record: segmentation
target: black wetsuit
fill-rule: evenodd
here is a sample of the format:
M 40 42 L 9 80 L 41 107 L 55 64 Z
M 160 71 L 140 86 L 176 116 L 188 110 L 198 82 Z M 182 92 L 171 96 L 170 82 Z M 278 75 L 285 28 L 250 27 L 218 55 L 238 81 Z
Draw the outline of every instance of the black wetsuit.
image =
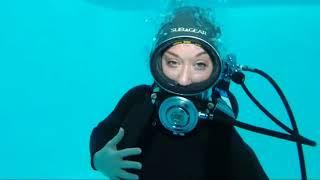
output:
M 192 179 L 196 180 L 213 179 L 268 179 L 255 154 L 252 150 L 241 138 L 233 126 L 213 121 L 200 121 L 195 130 L 191 133 L 183 137 L 171 135 L 161 125 L 158 120 L 158 114 L 154 109 L 150 96 L 152 90 L 150 86 L 142 85 L 134 88 L 127 92 L 122 98 L 113 111 L 105 120 L 101 122 L 93 129 L 90 141 L 91 165 L 95 169 L 92 161 L 94 153 L 100 150 L 110 139 L 116 135 L 120 127 L 124 127 L 125 135 L 122 141 L 118 145 L 118 149 L 137 147 L 141 147 L 142 151 L 141 155 L 128 157 L 127 159 L 142 162 L 142 170 L 127 170 L 139 175 L 139 179 L 154 180 L 185 180 Z

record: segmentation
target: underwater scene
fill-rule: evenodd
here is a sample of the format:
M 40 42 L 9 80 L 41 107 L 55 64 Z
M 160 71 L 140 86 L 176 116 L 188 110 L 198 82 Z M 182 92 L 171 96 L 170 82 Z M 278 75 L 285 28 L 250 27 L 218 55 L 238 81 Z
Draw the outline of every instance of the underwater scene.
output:
M 151 114 L 159 120 L 158 124 L 165 131 L 175 135 L 185 152 L 179 149 L 171 152 L 171 139 L 163 140 L 164 150 L 155 151 L 144 159 L 149 165 L 158 169 L 148 173 L 160 172 L 158 176 L 161 180 L 161 172 L 174 165 L 174 159 L 165 157 L 171 153 L 176 153 L 173 157 L 186 156 L 179 162 L 190 169 L 186 170 L 176 164 L 177 170 L 189 172 L 198 162 L 192 160 L 193 153 L 197 154 L 199 142 L 212 135 L 200 137 L 193 147 L 183 145 L 188 144 L 189 130 L 192 138 L 205 123 L 198 119 L 209 119 L 213 121 L 220 115 L 231 120 L 220 121 L 235 128 L 267 176 L 271 179 L 320 179 L 320 122 L 318 115 L 320 96 L 319 56 L 320 48 L 320 1 L 312 0 L 130 0 L 1 0 L 0 8 L 0 179 L 114 179 L 130 179 L 130 173 L 121 169 L 118 174 L 114 170 L 118 164 L 103 165 L 107 160 L 98 161 L 98 152 L 102 152 L 101 148 L 113 143 L 112 151 L 123 137 L 118 126 L 107 127 L 99 132 L 97 127 L 107 122 L 105 118 L 111 116 L 124 117 L 126 111 L 135 114 L 142 113 L 141 120 L 149 115 L 147 108 L 137 109 L 127 99 L 123 100 L 124 95 L 132 88 L 141 85 L 148 85 L 150 91 L 141 93 L 147 96 L 149 105 L 157 107 Z M 205 81 L 198 80 L 199 76 L 190 76 L 191 72 L 183 68 L 192 50 L 184 49 L 175 51 L 174 47 L 192 47 L 202 50 L 211 65 L 197 64 L 197 68 L 212 66 L 213 70 Z M 202 18 L 202 14 L 190 14 L 195 22 L 188 21 L 185 15 L 179 20 L 179 14 L 175 16 L 175 9 L 194 6 L 205 9 L 214 26 Z M 124 139 L 135 138 L 128 132 L 135 132 L 135 124 L 128 124 L 133 126 L 133 130 L 124 129 Z M 192 128 L 182 129 L 182 123 L 196 119 Z M 257 105 L 248 94 L 249 90 L 261 104 Z M 218 142 L 229 142 L 228 136 L 220 136 Z M 212 103 L 203 112 L 200 103 Z M 190 84 L 182 85 L 184 81 L 183 75 L 189 78 Z M 140 143 L 145 141 L 149 135 L 140 135 Z M 122 152 L 119 144 L 117 153 L 138 153 L 133 151 Z M 280 87 L 282 94 L 274 88 L 270 81 Z M 216 149 L 214 145 L 205 151 L 214 153 Z M 214 129 L 206 128 L 208 134 L 218 132 Z M 215 172 L 214 166 L 209 164 L 205 167 Z M 228 89 L 220 88 L 222 82 L 227 84 Z M 162 147 L 161 143 L 150 143 L 157 147 Z M 211 93 L 218 93 L 219 98 L 215 99 Z M 159 100 L 163 97 L 171 97 L 176 99 Z M 198 25 L 204 20 L 207 26 Z M 123 147 L 132 147 L 123 142 Z M 138 100 L 139 107 L 145 105 Z M 220 111 L 218 115 L 208 113 Z M 163 58 L 167 60 L 169 64 L 164 64 Z M 120 107 L 119 102 L 127 105 Z M 133 163 L 125 167 L 137 165 Z M 180 57 L 181 51 L 184 58 Z M 262 104 L 265 111 L 261 110 Z

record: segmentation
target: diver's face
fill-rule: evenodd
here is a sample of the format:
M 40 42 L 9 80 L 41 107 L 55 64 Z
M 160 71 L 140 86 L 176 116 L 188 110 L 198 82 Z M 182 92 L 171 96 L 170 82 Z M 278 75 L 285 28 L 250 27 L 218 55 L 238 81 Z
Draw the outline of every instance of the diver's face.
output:
M 213 64 L 211 59 L 207 52 L 202 48 L 193 44 L 179 44 L 170 48 L 163 54 L 162 59 L 162 65 L 163 73 L 169 78 L 175 81 L 182 86 L 186 86 L 195 83 L 201 82 L 207 80 L 210 76 L 213 71 Z

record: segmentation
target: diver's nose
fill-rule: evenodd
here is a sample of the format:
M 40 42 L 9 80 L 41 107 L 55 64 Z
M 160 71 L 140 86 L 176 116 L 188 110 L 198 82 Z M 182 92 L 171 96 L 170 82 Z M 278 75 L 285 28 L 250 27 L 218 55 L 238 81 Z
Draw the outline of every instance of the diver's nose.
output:
M 184 86 L 190 85 L 192 83 L 191 76 L 190 68 L 188 67 L 184 67 L 180 75 L 179 76 L 178 80 L 178 84 Z

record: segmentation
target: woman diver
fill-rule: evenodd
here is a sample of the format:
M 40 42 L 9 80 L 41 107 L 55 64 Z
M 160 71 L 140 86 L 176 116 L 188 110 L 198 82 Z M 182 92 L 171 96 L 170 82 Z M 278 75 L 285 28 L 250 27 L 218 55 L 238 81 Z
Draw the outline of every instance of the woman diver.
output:
M 232 114 L 236 117 L 238 113 L 236 101 L 228 89 L 225 79 L 228 69 L 226 65 L 227 61 L 221 56 L 218 50 L 217 40 L 221 32 L 217 26 L 208 18 L 207 10 L 197 7 L 181 7 L 174 10 L 172 16 L 165 21 L 158 32 L 155 44 L 150 57 L 150 69 L 155 81 L 153 85 L 141 85 L 133 88 L 124 95 L 110 115 L 93 129 L 90 140 L 91 164 L 93 169 L 97 170 L 112 179 L 123 179 L 172 180 L 183 180 L 192 179 L 196 180 L 215 179 L 268 179 L 254 152 L 242 139 L 233 126 L 220 121 L 211 113 L 216 108 L 216 104 L 220 100 L 230 109 Z M 222 97 L 224 93 L 228 94 L 227 98 Z

